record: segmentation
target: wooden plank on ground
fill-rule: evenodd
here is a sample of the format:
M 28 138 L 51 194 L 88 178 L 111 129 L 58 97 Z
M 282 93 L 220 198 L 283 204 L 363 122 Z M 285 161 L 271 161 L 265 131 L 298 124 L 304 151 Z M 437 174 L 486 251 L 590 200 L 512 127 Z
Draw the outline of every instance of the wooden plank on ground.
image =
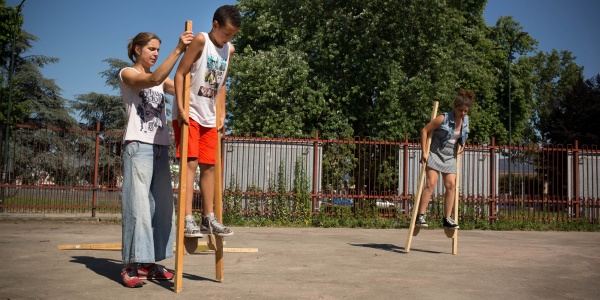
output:
M 121 243 L 108 243 L 106 244 L 68 244 L 58 245 L 57 248 L 59 250 L 109 250 L 114 251 L 122 249 Z M 209 245 L 207 241 L 198 241 L 198 246 L 200 247 Z
M 258 252 L 258 248 L 223 248 L 223 252 L 236 253 L 256 253 Z M 201 245 L 203 246 L 198 246 L 198 247 L 195 252 L 196 253 L 214 253 L 215 251 L 211 249 L 210 249 L 208 245 Z

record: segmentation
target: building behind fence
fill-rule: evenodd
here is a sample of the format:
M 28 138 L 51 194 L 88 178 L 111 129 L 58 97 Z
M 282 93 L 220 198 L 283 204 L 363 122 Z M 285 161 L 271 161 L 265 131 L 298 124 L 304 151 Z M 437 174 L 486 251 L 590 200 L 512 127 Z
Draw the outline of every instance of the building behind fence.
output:
M 313 214 L 330 213 L 332 208 L 346 207 L 354 214 L 369 208 L 384 216 L 408 216 L 417 187 L 420 168 L 421 146 L 408 140 L 393 142 L 364 139 L 345 140 L 307 139 L 289 139 L 227 136 L 222 139 L 222 147 L 224 196 L 236 203 L 226 203 L 224 212 L 274 214 L 273 199 L 284 199 L 291 215 L 298 207 L 298 199 L 302 198 Z M 573 145 L 536 147 L 516 146 L 511 147 L 495 145 L 493 139 L 490 145 L 467 145 L 461 159 L 459 192 L 461 216 L 488 219 L 525 217 L 540 219 L 562 220 L 583 218 L 598 222 L 600 194 L 600 151 L 595 147 L 579 146 L 576 140 Z M 97 213 L 120 213 L 121 167 L 121 147 L 122 131 L 108 132 L 43 128 L 15 124 L 10 129 L 9 148 L 5 149 L 2 142 L 2 168 L 0 211 L 7 213 L 90 213 L 93 217 Z M 172 163 L 174 194 L 178 180 L 178 162 L 173 159 Z M 435 215 L 441 212 L 440 201 L 432 201 L 430 212 Z M 197 212 L 201 207 L 201 192 L 196 189 L 194 208 Z M 440 200 L 443 187 L 440 179 L 434 193 L 434 199 Z M 305 200 L 300 195 L 309 195 Z M 174 157 L 173 146 L 170 157 Z M 0 127 L 2 134 L 6 128 Z

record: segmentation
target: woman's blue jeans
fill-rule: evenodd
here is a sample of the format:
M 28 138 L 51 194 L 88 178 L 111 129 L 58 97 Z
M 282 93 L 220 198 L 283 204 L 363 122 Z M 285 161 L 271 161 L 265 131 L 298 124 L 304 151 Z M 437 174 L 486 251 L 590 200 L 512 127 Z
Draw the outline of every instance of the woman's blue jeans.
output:
M 154 145 L 134 141 L 126 142 L 123 152 L 122 219 L 122 264 L 139 263 L 151 263 L 172 257 L 173 253 L 175 227 L 174 206 L 168 155 L 168 146 Z

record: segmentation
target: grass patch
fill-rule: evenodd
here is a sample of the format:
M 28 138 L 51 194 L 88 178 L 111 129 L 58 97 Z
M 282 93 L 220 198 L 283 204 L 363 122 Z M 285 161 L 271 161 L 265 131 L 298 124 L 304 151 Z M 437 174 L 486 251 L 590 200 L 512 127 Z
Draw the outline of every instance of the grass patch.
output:
M 261 216 L 255 215 L 251 217 L 245 218 L 224 213 L 224 223 L 230 226 L 259 227 L 306 227 L 329 228 L 354 228 L 377 229 L 405 229 L 409 227 L 409 218 L 405 216 L 401 215 L 390 217 L 383 217 L 375 215 L 370 215 L 364 216 L 352 214 L 349 208 L 339 209 L 337 214 L 331 213 L 319 213 L 314 215 L 308 225 L 303 221 L 294 221 L 273 219 L 271 216 Z M 520 218 L 500 218 L 494 221 L 481 218 L 460 218 L 459 223 L 461 230 L 487 230 L 510 231 L 573 231 L 596 232 L 600 232 L 600 223 L 591 221 L 587 219 L 579 219 L 551 220 Z M 429 229 L 442 229 L 442 223 L 441 218 L 436 217 L 428 219 Z

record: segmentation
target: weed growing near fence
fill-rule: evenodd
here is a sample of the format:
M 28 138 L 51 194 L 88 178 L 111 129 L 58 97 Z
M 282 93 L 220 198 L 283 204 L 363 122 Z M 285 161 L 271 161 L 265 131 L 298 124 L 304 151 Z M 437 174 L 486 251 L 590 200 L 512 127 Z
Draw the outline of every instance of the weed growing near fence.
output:
M 333 205 L 322 207 L 320 211 L 312 216 L 308 206 L 304 213 L 292 212 L 290 216 L 282 220 L 260 210 L 260 203 L 268 203 L 268 193 L 256 194 L 250 197 L 252 205 L 255 209 L 250 209 L 245 213 L 227 210 L 224 216 L 226 223 L 233 226 L 247 226 L 251 227 L 274 226 L 296 227 L 351 228 L 400 229 L 408 229 L 410 218 L 402 214 L 400 210 L 388 210 L 385 217 L 380 216 L 381 209 L 377 208 L 373 203 L 364 205 L 345 206 Z M 592 222 L 587 219 L 561 219 L 556 217 L 558 213 L 540 213 L 536 216 L 530 214 L 529 208 L 521 206 L 516 209 L 517 217 L 510 217 L 501 212 L 496 218 L 490 218 L 482 212 L 489 208 L 486 205 L 466 202 L 460 202 L 459 210 L 460 214 L 459 222 L 461 230 L 520 230 L 543 231 L 600 231 L 600 224 Z M 434 199 L 431 203 L 428 211 L 429 217 L 429 229 L 442 229 L 442 214 L 439 213 L 444 201 L 440 199 Z M 309 194 L 302 194 L 302 197 L 293 197 L 289 201 L 297 205 L 307 203 L 310 199 Z M 232 208 L 236 205 L 227 204 Z M 242 197 L 239 193 L 236 197 Z M 291 217 L 301 215 L 302 217 Z

